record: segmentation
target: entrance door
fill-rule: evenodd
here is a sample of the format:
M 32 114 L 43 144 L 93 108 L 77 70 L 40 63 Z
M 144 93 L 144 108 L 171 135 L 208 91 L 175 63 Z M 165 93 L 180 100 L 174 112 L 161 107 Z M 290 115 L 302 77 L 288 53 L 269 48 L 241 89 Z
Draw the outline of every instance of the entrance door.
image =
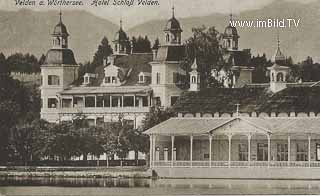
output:
M 264 143 L 258 143 L 257 146 L 258 144 L 257 149 L 257 161 L 268 161 L 268 144 Z

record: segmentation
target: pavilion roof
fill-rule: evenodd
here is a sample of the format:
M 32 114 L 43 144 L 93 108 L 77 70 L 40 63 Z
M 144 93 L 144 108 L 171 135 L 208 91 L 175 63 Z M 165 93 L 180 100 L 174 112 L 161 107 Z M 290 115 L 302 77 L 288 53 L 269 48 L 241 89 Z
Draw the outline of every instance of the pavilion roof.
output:
M 307 134 L 320 134 L 320 117 L 231 117 L 229 118 L 172 118 L 146 131 L 145 133 L 150 135 L 154 134 L 159 135 L 202 135 L 211 133 L 212 134 L 226 134 L 234 132 L 235 133 L 245 133 L 256 132 L 264 134 L 300 134 L 298 133 Z

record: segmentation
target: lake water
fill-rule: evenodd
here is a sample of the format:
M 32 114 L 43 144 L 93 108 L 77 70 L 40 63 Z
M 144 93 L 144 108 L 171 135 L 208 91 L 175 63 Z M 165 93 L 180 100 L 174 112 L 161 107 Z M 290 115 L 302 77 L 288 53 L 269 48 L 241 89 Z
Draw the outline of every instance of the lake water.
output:
M 174 195 L 206 195 L 237 194 L 316 194 L 320 194 L 320 181 L 283 180 L 229 180 L 207 179 L 161 179 L 157 180 L 145 179 L 125 179 L 121 178 L 109 179 L 97 179 L 75 178 L 27 178 L 17 177 L 15 178 L 0 178 L 0 195 L 31 196 L 47 195 L 54 196 L 92 196 L 90 195 L 98 196 L 107 195 L 118 196 L 131 195 L 129 196 Z

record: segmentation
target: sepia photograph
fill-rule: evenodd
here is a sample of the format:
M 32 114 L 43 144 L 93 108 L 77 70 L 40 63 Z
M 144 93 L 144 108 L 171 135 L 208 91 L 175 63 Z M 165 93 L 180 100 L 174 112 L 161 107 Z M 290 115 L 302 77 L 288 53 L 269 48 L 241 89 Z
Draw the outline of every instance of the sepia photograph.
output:
M 0 5 L 0 196 L 173 196 L 196 195 L 320 195 L 320 0 L 103 0 L 1 0 Z

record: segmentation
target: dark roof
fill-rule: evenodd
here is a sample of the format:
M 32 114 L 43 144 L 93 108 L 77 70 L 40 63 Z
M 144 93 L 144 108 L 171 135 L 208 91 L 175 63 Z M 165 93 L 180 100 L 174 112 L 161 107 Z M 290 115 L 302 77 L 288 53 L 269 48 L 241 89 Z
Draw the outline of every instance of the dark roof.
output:
M 143 86 L 151 84 L 151 80 L 146 82 L 142 84 L 138 83 L 139 78 L 138 77 L 139 73 L 142 72 L 146 72 L 151 73 L 151 65 L 148 63 L 152 61 L 153 55 L 148 53 L 142 53 L 140 54 L 132 54 L 120 56 L 117 56 L 114 63 L 116 67 L 120 67 L 120 70 L 119 77 L 122 83 L 123 82 L 122 86 L 131 86 L 136 85 Z M 102 65 L 96 68 L 94 73 L 98 75 L 97 79 L 92 79 L 92 83 L 88 86 L 100 86 L 102 83 L 105 76 L 104 71 L 104 66 Z M 83 81 L 83 78 L 79 78 L 79 80 L 74 82 L 73 85 L 81 85 Z
M 167 25 L 166 23 L 165 31 L 177 31 L 182 32 L 181 25 L 180 27 L 180 22 L 173 16 L 172 18 L 168 20 Z
M 122 42 L 128 42 L 129 40 L 129 39 L 125 31 L 121 28 L 119 30 L 115 35 L 114 41 L 117 41 L 121 43 Z
M 274 112 L 278 113 L 301 112 L 320 112 L 320 87 L 314 87 L 289 87 L 275 94 L 269 91 L 268 88 L 243 88 L 233 89 L 219 88 L 205 89 L 198 92 L 184 92 L 180 98 L 174 106 L 174 108 L 177 112 L 184 113 L 213 113 L 217 112 L 222 113 L 234 113 L 236 109 L 236 104 L 240 104 L 240 112 L 247 113 L 255 112 L 259 113 L 264 112 L 269 113 Z
M 229 24 L 225 29 L 224 35 L 227 36 L 233 36 L 240 37 L 238 36 L 238 32 L 236 28 L 237 27 L 234 27 Z
M 63 64 L 68 65 L 77 65 L 77 64 L 74 57 L 73 51 L 69 49 L 50 49 L 47 53 L 46 58 L 44 64 L 45 65 L 59 65 Z
M 160 46 L 158 50 L 157 55 L 155 59 L 155 61 L 179 61 L 183 60 L 186 54 L 185 47 L 186 46 L 180 45 L 168 45 L 164 46 Z
M 70 34 L 68 34 L 66 26 L 61 22 L 63 21 L 61 21 L 55 26 L 54 31 L 52 35 L 64 36 L 68 36 Z

